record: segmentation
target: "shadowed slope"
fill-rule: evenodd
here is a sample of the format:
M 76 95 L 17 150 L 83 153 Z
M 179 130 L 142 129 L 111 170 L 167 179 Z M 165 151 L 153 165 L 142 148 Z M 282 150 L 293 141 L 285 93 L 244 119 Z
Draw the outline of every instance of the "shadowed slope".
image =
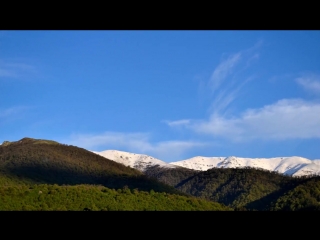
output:
M 13 181 L 18 181 L 28 183 L 38 183 L 74 185 L 77 184 L 100 184 L 109 188 L 120 188 L 127 186 L 130 188 L 137 188 L 143 190 L 165 191 L 173 193 L 180 193 L 174 188 L 147 177 L 137 170 L 112 161 L 84 149 L 78 147 L 61 144 L 53 141 L 28 138 L 24 138 L 15 142 L 10 142 L 0 146 L 0 174 L 9 178 Z

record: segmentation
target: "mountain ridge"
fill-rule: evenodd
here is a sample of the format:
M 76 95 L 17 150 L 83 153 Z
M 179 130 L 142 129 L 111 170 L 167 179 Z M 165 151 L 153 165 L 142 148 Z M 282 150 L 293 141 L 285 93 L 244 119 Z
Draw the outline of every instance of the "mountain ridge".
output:
M 157 165 L 161 167 L 168 168 L 177 168 L 178 166 L 173 165 L 148 155 L 143 154 L 139 154 L 122 151 L 116 150 L 106 150 L 101 152 L 95 151 L 91 151 L 96 154 L 97 154 L 106 158 L 117 162 L 125 165 L 139 170 L 143 172 L 148 168 Z
M 234 157 L 236 156 L 207 158 L 198 156 L 193 158 L 193 163 L 189 161 L 189 166 L 205 167 L 209 170 L 195 170 L 164 162 L 151 156 L 114 150 L 108 150 L 101 152 L 105 155 L 109 154 L 109 159 L 91 151 L 71 145 L 62 144 L 46 140 L 25 138 L 18 141 L 0 145 L 0 186 L 2 209 L 61 209 L 70 210 L 74 206 L 61 204 L 56 197 L 66 199 L 70 197 L 67 193 L 78 192 L 76 197 L 83 196 L 80 202 L 86 205 L 76 205 L 77 209 L 87 209 L 91 210 L 117 208 L 113 202 L 115 201 L 121 204 L 121 209 L 128 209 L 128 203 L 124 203 L 119 195 L 111 197 L 111 203 L 104 203 L 94 202 L 90 200 L 93 195 L 88 196 L 82 190 L 87 189 L 88 185 L 95 186 L 92 194 L 100 194 L 97 199 L 104 199 L 103 194 L 107 191 L 111 191 L 109 195 L 118 193 L 126 199 L 127 194 L 132 194 L 136 205 L 145 209 L 161 209 L 152 204 L 158 198 L 163 202 L 172 194 L 189 197 L 191 196 L 221 204 L 237 211 L 274 210 L 278 211 L 299 210 L 320 210 L 320 176 L 292 177 L 288 174 L 308 167 L 312 173 L 319 166 L 320 162 L 296 156 L 270 159 L 255 159 L 256 165 L 252 167 L 247 167 L 254 159 Z M 179 209 L 188 209 L 199 200 L 185 199 L 179 204 Z M 271 166 L 273 170 L 286 171 L 286 175 L 263 169 L 254 168 Z M 149 199 L 145 204 L 149 205 L 144 207 L 139 203 L 145 196 Z M 207 205 L 211 209 L 224 209 L 220 206 Z M 214 163 L 218 167 L 210 168 L 210 161 Z M 107 187 L 102 192 L 99 186 Z M 265 165 L 267 160 L 270 165 Z M 155 200 L 149 198 L 155 196 Z M 172 204 L 178 204 L 177 200 Z M 52 205 L 59 203 L 56 207 Z
M 212 168 L 246 168 L 248 167 L 260 169 L 277 172 L 282 174 L 296 177 L 312 175 L 320 175 L 320 159 L 311 160 L 300 156 L 264 158 L 245 158 L 233 156 L 225 157 L 209 157 L 197 156 L 187 159 L 168 163 L 148 155 L 115 150 L 105 150 L 100 152 L 96 151 L 91 151 L 97 154 L 109 159 L 137 169 L 143 172 L 153 166 L 158 166 L 164 168 L 173 168 L 180 167 L 202 171 L 206 171 Z

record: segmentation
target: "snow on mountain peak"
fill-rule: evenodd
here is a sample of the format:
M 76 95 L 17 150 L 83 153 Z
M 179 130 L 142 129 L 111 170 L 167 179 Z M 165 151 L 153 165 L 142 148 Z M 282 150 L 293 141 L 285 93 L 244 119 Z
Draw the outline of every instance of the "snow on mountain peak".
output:
M 234 156 L 224 157 L 210 157 L 198 156 L 183 160 L 167 163 L 163 161 L 147 155 L 114 150 L 107 150 L 102 152 L 90 151 L 106 158 L 139 170 L 144 172 L 148 167 L 157 166 L 167 168 L 171 168 L 182 167 L 196 170 L 205 171 L 212 168 L 242 168 L 249 167 L 258 169 L 262 169 L 270 171 L 274 171 L 282 174 L 294 176 L 316 175 L 320 175 L 320 159 L 314 160 L 310 160 L 299 156 L 266 158 L 243 158 Z
M 221 157 L 217 162 L 217 158 L 211 157 L 200 157 L 206 160 L 206 165 L 199 166 L 200 160 L 193 158 L 188 159 L 170 163 L 179 166 L 183 166 L 187 168 L 201 170 L 205 171 L 213 167 L 218 168 L 240 168 L 249 167 L 266 170 L 273 171 L 287 175 L 299 176 L 303 175 L 316 174 L 320 175 L 320 161 L 314 160 L 314 161 L 304 158 L 295 156 L 291 157 L 260 158 L 244 158 L 232 156 L 222 159 Z
M 157 166 L 168 168 L 176 168 L 177 166 L 169 164 L 165 162 L 150 156 L 142 154 L 138 154 L 121 151 L 115 150 L 106 150 L 101 152 L 91 151 L 92 152 L 102 156 L 108 159 L 115 161 L 124 165 L 127 166 L 137 169 L 141 171 L 145 171 L 148 167 Z

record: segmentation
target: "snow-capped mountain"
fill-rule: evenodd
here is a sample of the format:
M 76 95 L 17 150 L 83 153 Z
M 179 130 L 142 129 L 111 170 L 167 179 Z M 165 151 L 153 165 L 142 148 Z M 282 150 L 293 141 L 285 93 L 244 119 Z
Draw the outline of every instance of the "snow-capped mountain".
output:
M 275 171 L 287 175 L 295 176 L 312 175 L 320 175 L 320 160 L 311 160 L 304 158 L 295 156 L 291 157 L 262 158 L 244 158 L 232 156 L 230 157 L 203 157 L 200 156 L 180 161 L 169 163 L 171 164 L 197 170 L 205 171 L 211 168 L 240 168 L 249 167 L 267 170 L 271 171 Z
M 249 167 L 271 171 L 274 171 L 283 174 L 293 176 L 320 175 L 320 159 L 315 160 L 311 160 L 301 157 L 296 156 L 290 157 L 260 158 L 244 158 L 232 156 L 228 157 L 206 157 L 198 156 L 188 159 L 167 163 L 163 161 L 147 155 L 131 153 L 117 150 L 107 150 L 102 152 L 92 151 L 92 152 L 119 163 L 132 167 L 141 171 L 145 171 L 148 167 L 157 166 L 165 168 L 171 168 L 182 167 L 196 170 L 205 171 L 211 168 L 240 168 Z
M 107 150 L 105 151 L 100 152 L 92 151 L 92 152 L 102 156 L 108 159 L 115 161 L 124 165 L 127 166 L 137 169 L 141 171 L 145 171 L 148 167 L 150 167 L 158 165 L 159 167 L 170 168 L 176 168 L 179 166 L 170 164 L 155 158 L 147 155 L 131 153 L 122 151 L 114 150 Z

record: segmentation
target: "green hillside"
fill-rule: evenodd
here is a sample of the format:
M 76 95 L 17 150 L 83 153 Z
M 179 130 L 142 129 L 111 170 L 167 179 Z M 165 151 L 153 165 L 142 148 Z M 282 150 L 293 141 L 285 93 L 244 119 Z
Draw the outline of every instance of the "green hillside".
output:
M 42 184 L 38 184 L 33 186 L 21 185 L 6 187 L 0 187 L 0 211 L 6 210 L 24 211 L 28 210 L 35 211 L 96 211 L 232 211 L 233 209 L 224 206 L 218 203 L 199 199 L 192 197 L 181 196 L 181 195 L 156 192 L 152 190 L 148 192 L 135 189 L 130 190 L 126 187 L 117 190 L 95 185 L 83 185 L 65 186 Z
M 318 176 L 297 178 L 259 169 L 247 168 L 232 169 L 215 168 L 204 171 L 196 171 L 188 169 L 179 168 L 175 169 L 167 169 L 154 167 L 145 172 L 147 175 L 155 177 L 160 181 L 164 182 L 187 194 L 220 203 L 238 210 L 276 211 L 281 210 L 297 211 L 298 210 L 320 210 L 320 177 Z
M 0 146 L 0 176 L 6 176 L 0 181 L 5 181 L 22 182 L 30 184 L 56 184 L 60 185 L 93 184 L 98 184 L 110 188 L 120 188 L 127 186 L 131 189 L 137 188 L 141 190 L 149 191 L 152 189 L 156 191 L 172 193 L 181 193 L 172 187 L 147 177 L 140 172 L 134 169 L 107 159 L 84 149 L 74 146 L 70 146 L 46 140 L 40 140 L 28 138 L 23 138 L 21 140 Z
M 278 211 L 320 211 L 320 176 L 317 177 L 307 178 L 300 184 L 293 189 L 288 191 L 276 200 L 272 205 L 270 209 Z

